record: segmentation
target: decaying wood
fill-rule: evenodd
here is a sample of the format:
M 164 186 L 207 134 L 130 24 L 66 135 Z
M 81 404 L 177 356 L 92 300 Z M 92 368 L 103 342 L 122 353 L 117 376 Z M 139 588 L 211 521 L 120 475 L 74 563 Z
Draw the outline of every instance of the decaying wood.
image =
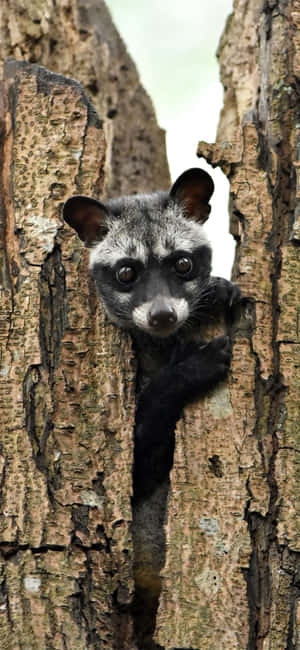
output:
M 105 144 L 102 124 L 79 84 L 35 66 L 11 63 L 7 64 L 1 90 L 2 110 L 1 195 L 1 393 L 1 502 L 0 535 L 1 567 L 0 648 L 74 649 L 119 647 L 118 630 L 125 641 L 131 630 L 119 612 L 130 600 L 132 589 L 132 548 L 129 534 L 132 454 L 132 432 L 134 413 L 134 368 L 127 338 L 107 323 L 87 273 L 87 253 L 70 230 L 64 226 L 60 215 L 63 202 L 72 191 L 97 195 L 102 191 Z
M 164 131 L 158 127 L 152 103 L 141 84 L 135 65 L 128 53 L 123 42 L 112 21 L 104 0 L 8 0 L 0 4 L 0 61 L 12 57 L 18 60 L 22 59 L 45 66 L 49 69 L 80 81 L 86 90 L 102 120 L 107 142 L 105 177 L 105 190 L 108 196 L 168 188 L 170 180 L 166 155 Z
M 131 518 L 131 483 L 135 366 L 128 338 L 107 323 L 87 272 L 87 253 L 62 222 L 60 213 L 63 202 L 72 192 L 100 196 L 168 188 L 169 178 L 163 130 L 158 127 L 150 98 L 142 87 L 136 70 L 102 0 L 21 0 L 9 0 L 0 7 L 0 60 L 10 57 L 40 64 L 81 82 L 101 117 L 101 122 L 78 83 L 33 67 L 7 64 L 2 92 L 3 114 L 1 257 L 1 280 L 3 304 L 1 414 L 3 490 L 0 544 L 3 554 L 0 647 L 73 648 L 133 648 L 132 621 L 128 613 L 133 593 Z
M 167 556 L 158 622 L 157 637 L 164 648 L 277 650 L 300 648 L 299 609 L 299 516 L 300 350 L 299 327 L 300 267 L 299 254 L 299 147 L 298 143 L 299 115 L 300 7 L 297 1 L 235 0 L 233 16 L 229 20 L 222 38 L 219 53 L 225 96 L 216 145 L 199 143 L 198 153 L 214 165 L 222 166 L 231 183 L 231 229 L 238 241 L 233 275 L 249 299 L 235 333 L 232 373 L 229 383 L 199 405 L 189 408 L 177 433 L 176 459 L 172 474 L 172 487 L 167 528 Z
M 127 336 L 107 323 L 87 272 L 87 254 L 61 219 L 61 204 L 73 191 L 101 196 L 105 184 L 117 192 L 113 179 L 120 179 L 119 192 L 158 187 L 159 152 L 150 182 L 145 136 L 135 162 L 125 137 L 124 152 L 130 157 L 129 168 L 117 154 L 120 141 L 107 126 L 117 125 L 115 110 L 117 102 L 121 129 L 125 129 L 118 89 L 125 90 L 113 65 L 115 46 L 100 34 L 94 0 L 22 4 L 9 1 L 1 6 L 2 53 L 23 57 L 53 65 L 79 79 L 95 94 L 106 123 L 101 122 L 79 84 L 31 65 L 7 63 L 1 90 L 1 351 L 0 396 L 1 403 L 0 648 L 133 650 L 135 646 L 131 610 L 133 590 L 131 523 L 131 480 L 135 366 Z M 299 115 L 300 8 L 296 0 L 235 0 L 234 12 L 225 29 L 219 52 L 225 97 L 216 144 L 200 143 L 198 153 L 225 171 L 231 183 L 231 229 L 238 242 L 234 274 L 246 298 L 236 325 L 225 325 L 235 339 L 230 380 L 203 400 L 187 408 L 176 432 L 176 446 L 166 524 L 166 554 L 155 636 L 160 648 L 199 650 L 295 650 L 300 647 L 299 614 L 299 418 L 300 396 L 299 283 Z M 97 83 L 110 78 L 103 96 Z M 114 172 L 108 163 L 113 148 Z M 101 45 L 90 54 L 94 42 Z M 112 113 L 107 114 L 110 96 Z

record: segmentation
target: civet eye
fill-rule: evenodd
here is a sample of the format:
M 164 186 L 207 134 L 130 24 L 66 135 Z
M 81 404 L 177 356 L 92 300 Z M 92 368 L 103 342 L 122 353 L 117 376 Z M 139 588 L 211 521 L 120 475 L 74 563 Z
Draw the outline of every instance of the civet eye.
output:
M 178 275 L 182 275 L 183 276 L 188 274 L 192 269 L 192 259 L 186 256 L 182 257 L 178 258 L 175 263 L 175 269 Z
M 116 276 L 118 281 L 123 284 L 129 284 L 133 282 L 136 278 L 136 272 L 134 268 L 130 266 L 125 266 L 121 268 L 116 272 Z

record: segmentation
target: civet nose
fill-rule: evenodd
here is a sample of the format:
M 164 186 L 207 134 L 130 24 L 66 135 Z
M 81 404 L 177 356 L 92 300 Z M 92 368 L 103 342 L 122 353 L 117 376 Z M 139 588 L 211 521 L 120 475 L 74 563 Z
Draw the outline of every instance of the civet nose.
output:
M 161 306 L 163 305 L 157 306 L 153 305 L 149 311 L 148 320 L 150 326 L 154 328 L 161 329 L 167 328 L 177 323 L 177 318 L 176 313 L 173 307 L 167 305 Z

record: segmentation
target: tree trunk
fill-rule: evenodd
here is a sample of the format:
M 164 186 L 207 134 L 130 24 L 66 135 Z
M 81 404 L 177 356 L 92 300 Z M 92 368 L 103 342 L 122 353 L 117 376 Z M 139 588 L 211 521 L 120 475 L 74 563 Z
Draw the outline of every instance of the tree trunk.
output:
M 237 251 L 233 274 L 247 299 L 239 324 L 236 328 L 231 377 L 228 384 L 198 405 L 188 409 L 178 430 L 167 525 L 167 555 L 156 637 L 165 648 L 280 650 L 300 648 L 299 609 L 299 569 L 299 437 L 300 383 L 299 298 L 300 294 L 298 144 L 299 116 L 300 6 L 296 1 L 235 0 L 234 15 L 228 20 L 219 51 L 225 98 L 216 145 L 199 144 L 198 154 L 226 172 L 231 184 L 231 229 L 237 240 Z
M 2 88 L 1 215 L 1 390 L 0 647 L 10 650 L 21 648 L 134 650 L 134 641 L 132 516 L 130 507 L 135 366 L 128 338 L 107 322 L 87 273 L 87 254 L 60 218 L 61 203 L 73 192 L 100 195 L 105 183 L 116 192 L 105 156 L 105 129 L 109 162 L 115 135 L 98 118 L 79 84 L 31 65 L 10 63 L 6 65 Z M 299 248 L 300 234 L 298 202 L 298 86 L 300 9 L 296 0 L 236 0 L 233 14 L 226 27 L 219 50 L 225 98 L 216 145 L 199 144 L 199 155 L 226 171 L 231 184 L 231 229 L 238 242 L 234 274 L 246 297 L 237 324 L 224 326 L 235 339 L 231 378 L 205 399 L 187 408 L 177 428 L 175 456 L 167 511 L 165 557 L 155 634 L 158 647 L 168 650 L 293 650 L 300 648 L 299 611 L 298 454 L 299 418 Z M 47 42 L 48 52 L 62 46 L 61 27 L 55 21 L 55 5 L 49 0 L 44 17 L 29 14 L 40 11 L 39 4 L 25 8 L 26 38 L 19 37 L 22 20 L 17 1 L 15 13 L 0 9 L 10 27 L 12 52 L 37 57 Z M 136 169 L 142 169 L 140 191 L 149 171 L 154 170 L 147 189 L 153 189 L 157 165 L 148 165 L 139 149 Z M 56 3 L 59 16 L 81 15 L 76 1 Z M 84 35 L 80 25 L 77 51 L 96 36 L 91 26 Z M 132 172 L 122 186 L 120 191 L 132 191 L 137 174 Z M 115 158 L 114 173 L 120 179 L 124 175 Z M 108 48 L 102 43 L 103 62 Z
M 7 0 L 0 5 L 0 61 L 12 57 L 43 65 L 49 69 L 80 81 L 93 101 L 95 107 L 102 120 L 107 143 L 105 174 L 105 192 L 109 196 L 168 188 L 170 180 L 166 155 L 164 130 L 158 128 L 151 100 L 142 86 L 135 66 L 111 19 L 110 14 L 103 0 Z
M 62 221 L 60 210 L 64 200 L 73 191 L 97 195 L 102 190 L 105 143 L 101 121 L 78 83 L 29 64 L 6 64 L 1 92 L 2 110 L 1 194 L 2 240 L 1 263 L 2 306 L 1 347 L 1 605 L 0 648 L 106 648 L 121 647 L 118 639 L 119 627 L 124 640 L 130 633 L 130 625 L 124 624 L 120 609 L 130 600 L 132 588 L 132 545 L 129 536 L 133 421 L 134 417 L 134 367 L 127 338 L 106 322 L 87 271 L 87 253 Z
M 135 68 L 101 0 L 60 0 L 34 3 L 30 0 L 8 2 L 0 7 L 0 58 L 11 56 L 38 63 L 81 80 L 97 106 L 101 120 L 78 83 L 36 67 L 12 63 L 6 64 L 1 92 L 1 284 L 2 307 L 1 314 L 1 493 L 0 546 L 2 560 L 0 599 L 0 648 L 133 648 L 132 621 L 127 612 L 133 593 L 131 522 L 131 480 L 135 395 L 135 364 L 128 338 L 107 322 L 88 274 L 87 255 L 69 229 L 64 227 L 60 213 L 64 201 L 72 192 L 99 196 L 169 187 L 169 178 L 163 132 L 157 125 L 150 99 L 142 88 Z

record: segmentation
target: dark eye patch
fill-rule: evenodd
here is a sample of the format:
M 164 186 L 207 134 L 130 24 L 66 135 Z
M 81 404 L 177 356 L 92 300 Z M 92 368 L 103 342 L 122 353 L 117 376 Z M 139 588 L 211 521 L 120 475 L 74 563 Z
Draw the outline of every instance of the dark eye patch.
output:
M 137 272 L 133 266 L 125 265 L 127 266 L 122 266 L 121 268 L 116 271 L 116 277 L 119 282 L 127 285 L 132 284 L 135 280 L 137 276 Z
M 179 257 L 175 260 L 174 264 L 174 268 L 175 268 L 177 274 L 183 277 L 186 276 L 191 273 L 191 272 L 193 268 L 193 262 L 190 256 L 184 255 L 186 256 Z
M 184 280 L 189 280 L 198 276 L 201 277 L 209 275 L 211 268 L 211 250 L 209 245 L 202 245 L 191 251 L 177 250 L 163 260 L 163 264 L 168 268 L 172 269 L 178 277 Z
M 189 279 L 193 277 L 195 272 L 196 272 L 194 260 L 194 254 L 183 250 L 177 250 L 163 260 L 163 266 L 171 271 L 174 276 L 175 273 L 177 277 L 181 279 Z
M 120 259 L 111 271 L 113 278 L 114 283 L 116 288 L 121 291 L 130 291 L 132 287 L 139 278 L 145 268 L 141 261 L 127 257 L 126 258 Z

